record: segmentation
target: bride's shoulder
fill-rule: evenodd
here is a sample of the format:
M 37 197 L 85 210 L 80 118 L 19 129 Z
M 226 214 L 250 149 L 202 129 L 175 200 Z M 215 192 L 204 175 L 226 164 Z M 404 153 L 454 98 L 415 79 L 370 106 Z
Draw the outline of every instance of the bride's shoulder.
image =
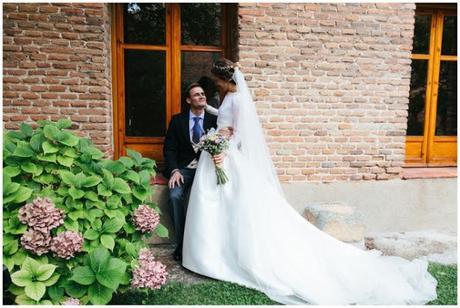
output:
M 238 92 L 229 92 L 227 95 L 229 96 L 229 100 L 230 98 L 233 102 L 237 102 L 239 97 L 240 97 L 240 93 Z

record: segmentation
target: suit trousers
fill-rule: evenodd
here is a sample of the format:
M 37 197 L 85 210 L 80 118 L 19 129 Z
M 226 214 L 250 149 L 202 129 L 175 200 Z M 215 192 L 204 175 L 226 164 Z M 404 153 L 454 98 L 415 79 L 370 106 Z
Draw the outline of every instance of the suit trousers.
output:
M 188 197 L 193 181 L 195 174 L 196 169 L 184 168 L 183 169 L 179 169 L 179 171 L 182 175 L 184 179 L 184 183 L 169 190 L 169 206 L 171 210 L 171 217 L 174 225 L 175 233 L 175 241 L 177 245 L 177 250 L 181 251 L 182 249 L 183 236 L 185 225 L 186 212 L 187 208 Z

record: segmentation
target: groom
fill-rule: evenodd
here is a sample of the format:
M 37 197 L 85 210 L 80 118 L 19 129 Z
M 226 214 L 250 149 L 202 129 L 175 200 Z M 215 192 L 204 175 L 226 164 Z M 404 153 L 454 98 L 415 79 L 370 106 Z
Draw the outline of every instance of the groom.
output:
M 165 176 L 169 178 L 168 186 L 169 188 L 169 204 L 171 211 L 175 232 L 175 239 L 177 246 L 173 254 L 174 259 L 178 261 L 182 260 L 182 244 L 186 213 L 186 196 L 192 185 L 196 168 L 200 154 L 196 145 L 203 134 L 211 128 L 215 128 L 217 117 L 206 112 L 205 109 L 207 103 L 204 91 L 198 83 L 193 83 L 187 88 L 186 95 L 186 101 L 190 108 L 189 110 L 173 116 L 170 122 L 166 136 L 163 149 L 166 165 Z

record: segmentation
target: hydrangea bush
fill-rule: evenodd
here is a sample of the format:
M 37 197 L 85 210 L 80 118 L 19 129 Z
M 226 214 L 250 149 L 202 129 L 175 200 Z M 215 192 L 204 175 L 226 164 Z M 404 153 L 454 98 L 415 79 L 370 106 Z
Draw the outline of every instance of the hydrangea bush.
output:
M 160 222 L 160 209 L 149 201 L 152 191 L 150 180 L 154 173 L 155 161 L 142 157 L 138 152 L 127 150 L 128 155 L 117 160 L 104 159 L 104 154 L 87 139 L 78 137 L 67 130 L 72 123 L 64 118 L 56 123 L 48 121 L 38 121 L 36 130 L 24 122 L 18 131 L 9 131 L 4 136 L 3 159 L 3 261 L 11 277 L 12 284 L 8 288 L 8 292 L 14 295 L 16 304 L 108 304 L 114 292 L 124 292 L 130 285 L 145 288 L 158 288 L 166 282 L 167 274 L 165 266 L 155 260 L 151 251 L 146 255 L 146 238 L 155 233 L 161 237 L 168 237 L 168 231 Z

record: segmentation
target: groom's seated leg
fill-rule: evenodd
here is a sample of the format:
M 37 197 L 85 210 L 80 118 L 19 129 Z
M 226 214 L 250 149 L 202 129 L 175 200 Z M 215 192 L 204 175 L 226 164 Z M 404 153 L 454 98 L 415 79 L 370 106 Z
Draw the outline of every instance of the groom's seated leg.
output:
M 183 232 L 183 228 L 185 223 L 185 204 L 184 206 L 185 189 L 184 185 L 180 185 L 182 186 L 177 186 L 169 190 L 169 200 L 171 208 L 171 214 L 174 226 L 175 235 L 175 239 L 176 245 L 180 243 Z

